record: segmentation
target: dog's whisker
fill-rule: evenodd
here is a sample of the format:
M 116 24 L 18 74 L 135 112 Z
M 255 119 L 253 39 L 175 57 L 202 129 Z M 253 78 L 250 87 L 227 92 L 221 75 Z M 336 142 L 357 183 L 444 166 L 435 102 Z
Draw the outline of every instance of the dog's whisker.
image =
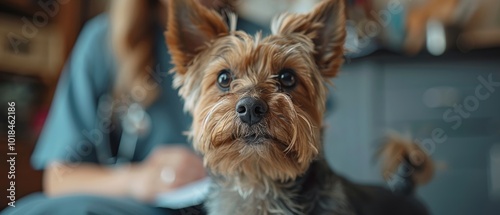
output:
M 208 122 L 209 122 L 212 117 L 212 116 L 217 109 L 221 106 L 222 106 L 223 103 L 227 101 L 223 99 L 223 100 L 220 101 L 213 106 L 212 106 L 210 110 L 207 114 L 203 122 L 202 127 L 204 129 L 206 129 L 206 126 Z

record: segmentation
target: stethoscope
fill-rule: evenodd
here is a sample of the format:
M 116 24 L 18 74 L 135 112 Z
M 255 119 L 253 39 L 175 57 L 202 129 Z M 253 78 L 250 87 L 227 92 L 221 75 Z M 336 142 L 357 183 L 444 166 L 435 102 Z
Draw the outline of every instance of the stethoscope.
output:
M 135 153 L 139 138 L 149 134 L 152 126 L 151 118 L 142 105 L 135 102 L 125 105 L 116 106 L 113 102 L 114 98 L 108 95 L 104 95 L 99 98 L 98 105 L 98 123 L 102 123 L 102 120 L 108 120 L 112 122 L 115 116 L 122 129 L 116 156 L 111 153 L 111 145 L 109 132 L 103 139 L 105 144 L 96 144 L 96 152 L 98 160 L 101 164 L 112 166 L 126 165 L 132 161 Z M 159 194 L 156 199 L 154 204 L 158 207 L 162 207 L 174 209 L 179 209 L 195 205 L 201 204 L 208 195 L 211 182 L 209 178 L 205 178 L 171 192 Z M 166 183 L 172 183 L 175 179 L 175 173 L 170 168 L 164 168 L 160 174 L 161 179 Z
M 116 107 L 117 104 L 113 102 L 113 98 L 109 95 L 104 95 L 99 98 L 98 105 L 98 123 L 102 124 L 102 120 L 106 120 L 110 123 L 116 121 L 119 123 L 114 123 L 121 126 L 122 132 L 119 141 L 118 150 L 115 157 L 111 152 L 111 143 L 109 138 L 109 134 L 102 134 L 107 138 L 103 138 L 103 143 L 96 145 L 96 152 L 98 160 L 101 164 L 117 165 L 129 163 L 133 160 L 139 138 L 148 134 L 151 129 L 151 118 L 142 105 L 136 102 L 133 102 L 129 104 L 120 104 Z M 111 125 L 111 129 L 118 129 L 112 127 Z

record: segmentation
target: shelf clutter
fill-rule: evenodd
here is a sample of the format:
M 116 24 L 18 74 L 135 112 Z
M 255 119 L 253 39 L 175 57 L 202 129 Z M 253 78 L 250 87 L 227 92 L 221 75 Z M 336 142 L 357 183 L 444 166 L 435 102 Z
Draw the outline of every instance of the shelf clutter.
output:
M 25 195 L 42 190 L 42 172 L 34 170 L 30 164 L 30 157 L 36 142 L 37 137 L 41 130 L 48 112 L 57 81 L 80 31 L 85 21 L 106 9 L 107 1 L 97 0 L 46 0 L 42 1 L 24 0 L 1 0 L 0 5 L 0 101 L 2 105 L 12 101 L 16 101 L 16 152 L 18 153 L 16 165 L 16 190 L 16 198 L 19 199 Z M 0 121 L 0 132 L 4 133 L 6 126 L 5 121 Z M 8 167 L 5 162 L 0 165 L 1 171 L 8 172 Z M 0 147 L 0 153 L 5 154 L 8 147 Z M 8 184 L 7 179 L 2 177 L 0 184 Z M 8 199 L 3 198 L 1 202 L 3 206 L 7 205 Z M 3 111 L 0 115 L 4 116 L 7 112 Z

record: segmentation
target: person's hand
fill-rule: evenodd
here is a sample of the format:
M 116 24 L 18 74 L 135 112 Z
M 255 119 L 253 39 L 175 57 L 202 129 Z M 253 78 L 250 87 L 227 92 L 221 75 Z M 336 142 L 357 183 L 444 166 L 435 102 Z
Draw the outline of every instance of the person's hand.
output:
M 141 163 L 134 165 L 132 165 L 128 171 L 130 178 L 130 189 L 129 191 L 131 196 L 141 201 L 150 202 L 154 200 L 158 194 L 170 191 L 183 186 L 189 183 L 196 181 L 205 177 L 205 172 L 201 158 L 185 147 L 177 146 L 171 146 L 169 147 L 161 147 L 154 149 L 147 159 Z

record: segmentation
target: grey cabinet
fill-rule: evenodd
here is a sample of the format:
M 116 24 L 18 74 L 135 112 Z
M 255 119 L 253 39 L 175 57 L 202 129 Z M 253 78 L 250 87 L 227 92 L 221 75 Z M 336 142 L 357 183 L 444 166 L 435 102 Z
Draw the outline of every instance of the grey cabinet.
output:
M 325 141 L 328 158 L 332 165 L 337 171 L 358 182 L 375 183 L 383 183 L 376 163 L 373 156 L 380 138 L 389 130 L 411 134 L 413 139 L 424 142 L 439 166 L 433 181 L 419 190 L 419 194 L 429 206 L 434 214 L 455 215 L 496 215 L 500 214 L 500 162 L 500 85 L 500 50 L 484 50 L 468 53 L 449 53 L 444 56 L 436 57 L 423 55 L 415 57 L 404 57 L 386 53 L 380 53 L 361 59 L 353 59 L 345 65 L 342 72 L 331 89 L 333 95 L 334 111 L 328 117 Z M 432 139 L 434 132 L 439 132 L 447 138 L 443 141 Z M 490 79 L 498 84 L 485 84 Z

